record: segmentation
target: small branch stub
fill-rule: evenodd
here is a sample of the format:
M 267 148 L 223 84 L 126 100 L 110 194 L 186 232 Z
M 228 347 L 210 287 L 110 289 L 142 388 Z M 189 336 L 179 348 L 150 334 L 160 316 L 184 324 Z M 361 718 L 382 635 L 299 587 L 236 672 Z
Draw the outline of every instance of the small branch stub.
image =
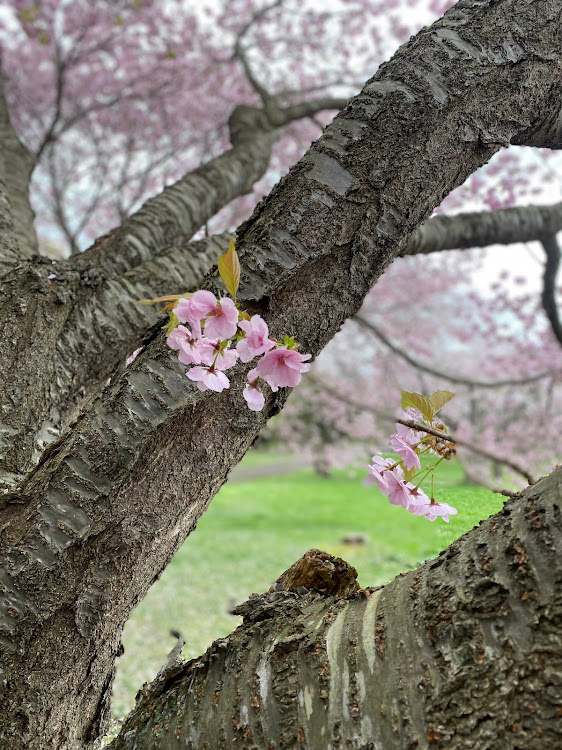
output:
M 357 581 L 357 570 L 344 560 L 317 549 L 312 549 L 307 552 L 277 579 L 270 591 L 280 588 L 290 591 L 295 591 L 302 587 L 312 591 L 316 591 L 335 598 L 343 598 L 358 591 L 360 587 Z

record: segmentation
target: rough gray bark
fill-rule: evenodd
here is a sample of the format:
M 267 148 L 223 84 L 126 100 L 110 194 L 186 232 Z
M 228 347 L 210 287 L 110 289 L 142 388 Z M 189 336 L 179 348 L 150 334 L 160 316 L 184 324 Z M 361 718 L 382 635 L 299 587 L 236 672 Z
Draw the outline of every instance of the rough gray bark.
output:
M 271 394 L 260 415 L 241 408 L 245 367 L 235 368 L 230 392 L 203 395 L 186 381 L 183 370 L 155 327 L 134 364 L 120 373 L 115 365 L 125 354 L 123 340 L 133 341 L 147 326 L 126 303 L 122 311 L 128 320 L 118 320 L 119 302 L 127 274 L 152 261 L 190 230 L 189 214 L 207 194 L 187 179 L 148 204 L 122 228 L 100 240 L 90 252 L 58 268 L 35 259 L 9 271 L 1 307 L 8 324 L 0 340 L 9 365 L 0 375 L 6 375 L 8 408 L 2 415 L 7 471 L 14 487 L 4 495 L 0 509 L 2 594 L 0 600 L 1 677 L 4 694 L 0 707 L 0 743 L 16 750 L 82 750 L 105 728 L 115 655 L 124 621 L 198 520 L 233 465 L 243 455 L 267 419 L 281 408 L 287 393 Z M 559 32 L 562 12 L 559 1 L 462 0 L 445 17 L 404 46 L 346 107 L 300 162 L 238 232 L 243 277 L 239 296 L 249 310 L 262 312 L 274 334 L 295 333 L 305 350 L 316 355 L 349 316 L 356 312 L 373 283 L 442 198 L 501 147 L 515 139 L 530 138 L 560 109 L 562 42 Z M 32 451 L 37 425 L 56 409 L 65 431 L 43 454 L 35 469 Z M 233 138 L 243 149 L 247 142 L 243 127 Z M 36 383 L 29 371 L 29 354 L 36 356 Z M 211 197 L 198 218 L 221 202 Z M 204 283 L 212 289 L 217 278 L 209 276 Z M 101 385 L 110 373 L 113 380 L 102 390 Z M 133 331 L 120 339 L 120 327 Z M 67 423 L 80 411 L 75 425 Z
M 477 748 L 543 750 L 558 747 L 562 730 L 562 544 L 560 534 L 562 495 L 562 468 L 509 501 L 503 510 L 465 535 L 434 560 L 380 588 L 354 591 L 342 562 L 314 550 L 299 562 L 303 575 L 286 576 L 266 594 L 254 595 L 236 611 L 244 616 L 243 624 L 229 637 L 215 642 L 203 656 L 170 670 L 159 682 L 145 686 L 111 750 L 255 750 L 326 749 L 333 750 L 473 750 Z
M 229 201 L 248 192 L 265 171 L 270 159 L 273 131 L 263 112 L 256 108 L 240 106 L 229 119 L 233 149 L 192 172 L 151 200 L 116 230 L 98 240 L 88 251 L 67 261 L 54 263 L 38 256 L 6 266 L 0 291 L 0 343 L 3 356 L 0 365 L 0 378 L 5 388 L 4 408 L 0 424 L 0 487 L 15 487 L 35 464 L 46 446 L 55 440 L 76 418 L 83 407 L 147 335 L 157 319 L 154 309 L 137 305 L 138 300 L 167 293 L 194 291 L 222 252 L 222 241 L 189 243 L 190 237 Z M 26 365 L 32 356 L 34 364 L 33 371 Z M 315 106 L 324 107 L 324 99 Z

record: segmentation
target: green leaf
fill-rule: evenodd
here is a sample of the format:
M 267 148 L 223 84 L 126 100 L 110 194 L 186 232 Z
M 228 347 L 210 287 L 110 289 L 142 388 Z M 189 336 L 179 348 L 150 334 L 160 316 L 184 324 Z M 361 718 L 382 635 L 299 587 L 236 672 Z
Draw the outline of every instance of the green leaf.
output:
M 402 398 L 401 405 L 403 409 L 410 407 L 418 409 L 422 414 L 424 418 L 430 422 L 432 421 L 434 413 L 433 405 L 429 398 L 417 393 L 402 391 Z
M 239 285 L 240 277 L 240 266 L 238 256 L 235 249 L 235 240 L 231 238 L 228 251 L 219 257 L 218 262 L 218 270 L 227 290 L 235 301 L 236 299 L 236 293 Z
M 179 320 L 174 312 L 171 312 L 169 322 L 164 327 L 166 331 L 167 337 L 179 324 Z
M 443 390 L 439 390 L 429 397 L 431 403 L 433 408 L 433 415 L 437 414 L 441 409 L 447 403 L 453 398 L 455 394 L 451 392 Z

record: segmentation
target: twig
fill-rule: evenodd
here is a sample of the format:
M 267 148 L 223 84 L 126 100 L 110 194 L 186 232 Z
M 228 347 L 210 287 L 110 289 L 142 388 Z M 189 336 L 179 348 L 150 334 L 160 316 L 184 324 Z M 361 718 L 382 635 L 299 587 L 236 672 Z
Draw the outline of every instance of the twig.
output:
M 559 371 L 547 371 L 527 378 L 517 379 L 509 379 L 497 381 L 483 381 L 473 380 L 437 370 L 421 363 L 399 348 L 382 333 L 379 328 L 369 321 L 359 315 L 355 315 L 352 320 L 368 330 L 372 333 L 388 348 L 415 368 L 428 374 L 460 384 L 477 387 L 490 388 L 497 388 L 507 386 L 516 386 L 530 384 L 546 377 L 557 373 Z
M 370 406 L 364 404 L 360 404 L 349 398 L 343 395 L 316 377 L 309 375 L 308 381 L 313 383 L 335 398 L 361 411 L 367 411 L 386 421 L 398 423 L 402 424 L 416 430 L 425 432 L 439 438 L 462 446 L 468 450 L 491 460 L 505 465 L 509 467 L 514 471 L 524 477 L 529 484 L 534 484 L 535 480 L 529 472 L 511 460 L 497 455 L 482 449 L 449 433 L 445 433 L 412 420 L 401 419 Z
M 486 451 L 466 441 L 459 439 L 452 435 L 422 424 L 414 420 L 407 420 L 399 418 L 394 421 L 418 431 L 422 431 L 449 442 L 464 446 L 473 452 L 495 461 L 506 465 L 525 478 L 530 485 L 534 484 L 535 480 L 530 473 L 516 463 L 507 458 L 498 456 L 488 451 Z

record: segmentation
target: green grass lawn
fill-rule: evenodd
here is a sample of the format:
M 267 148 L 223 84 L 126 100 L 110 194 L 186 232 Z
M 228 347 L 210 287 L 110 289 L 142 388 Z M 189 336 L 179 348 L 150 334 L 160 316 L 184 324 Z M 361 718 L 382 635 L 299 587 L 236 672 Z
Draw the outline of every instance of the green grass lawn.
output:
M 485 489 L 463 483 L 462 469 L 454 462 L 439 467 L 436 479 L 436 498 L 457 507 L 459 514 L 448 524 L 439 519 L 432 523 L 389 504 L 375 487 L 365 487 L 362 482 L 366 472 L 359 471 L 355 478 L 342 471 L 329 479 L 323 479 L 310 470 L 287 475 L 227 484 L 215 498 L 206 514 L 128 622 L 124 634 L 125 653 L 118 661 L 113 707 L 116 716 L 123 716 L 131 707 L 137 689 L 158 671 L 175 642 L 168 632 L 173 628 L 180 631 L 186 641 L 183 653 L 187 659 L 202 654 L 214 639 L 229 633 L 239 624 L 240 618 L 227 614 L 232 604 L 242 602 L 253 592 L 262 592 L 308 549 L 315 547 L 344 558 L 358 569 L 360 583 L 365 586 L 383 583 L 437 554 L 456 538 L 501 507 L 504 498 Z M 344 536 L 357 533 L 367 535 L 368 545 L 351 546 L 341 543 Z M 253 466 L 263 465 L 264 457 L 251 455 L 244 461 Z

